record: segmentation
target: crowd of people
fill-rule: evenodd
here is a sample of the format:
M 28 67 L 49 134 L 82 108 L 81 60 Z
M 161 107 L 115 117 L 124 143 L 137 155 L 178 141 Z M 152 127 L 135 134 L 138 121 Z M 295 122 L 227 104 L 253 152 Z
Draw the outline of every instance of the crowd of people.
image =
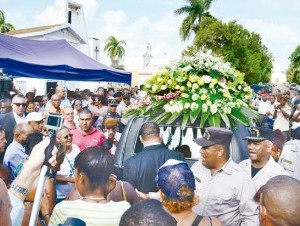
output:
M 247 141 L 249 158 L 239 163 L 234 162 L 231 158 L 230 146 L 233 135 L 231 130 L 223 128 L 207 127 L 201 137 L 194 139 L 202 158 L 190 167 L 185 161 L 185 155 L 179 151 L 170 150 L 163 145 L 160 127 L 156 122 L 145 122 L 140 129 L 139 138 L 144 148 L 138 153 L 125 161 L 122 181 L 114 175 L 114 156 L 123 130 L 130 119 L 123 113 L 140 98 L 138 87 L 98 88 L 93 93 L 89 89 L 70 91 L 59 85 L 49 95 L 36 96 L 34 92 L 29 92 L 24 95 L 17 93 L 13 97 L 0 100 L 0 225 L 28 225 L 35 195 L 38 176 L 45 157 L 44 151 L 49 143 L 48 130 L 45 121 L 49 114 L 60 114 L 64 120 L 61 128 L 56 131 L 56 141 L 57 145 L 49 162 L 53 166 L 48 170 L 38 217 L 38 225 L 68 225 L 72 222 L 76 222 L 80 225 L 185 225 L 246 226 L 264 225 L 268 226 L 287 225 L 300 225 L 300 201 L 297 193 L 300 189 L 300 169 L 299 165 L 300 141 L 299 135 L 300 121 L 300 101 L 291 93 L 272 95 L 262 92 L 253 100 L 252 106 L 258 110 L 259 118 L 249 130 L 249 135 L 243 138 Z M 56 149 L 64 148 L 63 155 Z

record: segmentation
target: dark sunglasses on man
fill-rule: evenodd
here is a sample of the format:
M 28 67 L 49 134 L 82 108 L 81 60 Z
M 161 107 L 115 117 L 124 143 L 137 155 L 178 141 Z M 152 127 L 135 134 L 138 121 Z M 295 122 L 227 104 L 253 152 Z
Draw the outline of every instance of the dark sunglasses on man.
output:
M 12 103 L 18 107 L 22 106 L 23 107 L 27 106 L 26 105 L 26 103 Z

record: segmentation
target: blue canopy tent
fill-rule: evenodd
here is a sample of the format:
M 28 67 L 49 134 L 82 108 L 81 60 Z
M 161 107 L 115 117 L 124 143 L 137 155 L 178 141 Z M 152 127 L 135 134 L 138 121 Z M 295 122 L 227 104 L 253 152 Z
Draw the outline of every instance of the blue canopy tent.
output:
M 44 79 L 49 79 L 71 81 L 105 81 L 131 84 L 131 73 L 109 67 L 98 62 L 82 53 L 72 46 L 65 40 L 33 40 L 0 34 L 0 66 L 5 74 L 11 75 L 15 77 L 24 77 Z

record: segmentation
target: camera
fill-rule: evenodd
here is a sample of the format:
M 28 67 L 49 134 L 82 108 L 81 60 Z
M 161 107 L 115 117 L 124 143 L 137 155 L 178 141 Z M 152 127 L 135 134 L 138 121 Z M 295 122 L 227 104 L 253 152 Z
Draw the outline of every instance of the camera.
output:
M 60 114 L 49 113 L 46 119 L 45 128 L 49 131 L 57 131 L 62 128 L 64 119 L 62 115 Z

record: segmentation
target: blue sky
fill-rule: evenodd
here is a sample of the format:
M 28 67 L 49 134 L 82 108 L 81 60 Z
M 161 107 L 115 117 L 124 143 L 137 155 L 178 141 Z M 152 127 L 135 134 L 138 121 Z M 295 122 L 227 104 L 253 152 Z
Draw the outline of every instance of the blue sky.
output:
M 178 30 L 183 17 L 175 17 L 173 11 L 187 3 L 183 0 L 76 0 L 84 5 L 85 14 L 88 32 L 88 36 L 99 38 L 102 46 L 105 39 L 110 35 L 115 35 L 118 39 L 122 39 L 127 42 L 126 51 L 126 56 L 131 57 L 142 56 L 148 42 L 152 47 L 152 56 L 159 57 L 165 54 L 170 58 L 174 58 L 179 55 L 183 48 L 191 43 L 192 39 L 185 43 L 181 42 L 178 34 Z M 224 21 L 235 20 L 249 30 L 260 34 L 262 40 L 274 57 L 274 77 L 283 76 L 279 74 L 288 67 L 289 62 L 288 58 L 291 53 L 300 43 L 300 0 L 217 0 L 212 3 L 211 13 L 216 17 Z M 14 24 L 17 28 L 21 28 L 51 24 L 54 24 L 51 12 L 56 2 L 61 0 L 29 0 L 25 1 L 17 0 L 0 0 L 0 9 L 6 13 L 6 21 Z M 102 53 L 101 58 L 104 63 L 109 62 Z

